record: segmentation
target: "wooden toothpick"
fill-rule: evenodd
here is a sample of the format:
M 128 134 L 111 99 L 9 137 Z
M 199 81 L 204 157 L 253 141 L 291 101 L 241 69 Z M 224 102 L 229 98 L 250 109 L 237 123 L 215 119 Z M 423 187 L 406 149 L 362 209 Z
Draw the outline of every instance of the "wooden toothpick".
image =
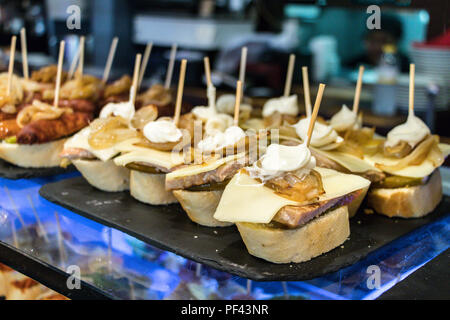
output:
M 315 123 L 317 117 L 321 102 L 323 94 L 325 88 L 325 84 L 320 84 L 319 87 L 314 106 L 309 125 L 307 135 L 307 139 L 306 143 L 307 147 L 309 147 Z
M 236 93 L 235 101 L 234 114 L 234 118 L 233 122 L 234 126 L 238 126 L 239 120 L 239 113 L 241 100 L 242 92 L 242 83 L 239 79 L 237 82 Z
M 111 43 L 111 44 L 107 60 L 104 71 L 102 79 L 102 81 L 105 85 L 106 84 L 109 77 L 110 72 L 114 58 L 118 42 L 118 37 L 114 37 Z
M 204 57 L 204 64 L 206 79 L 207 83 L 207 87 L 209 87 L 213 86 L 213 85 L 211 77 L 210 62 L 209 57 Z
M 134 68 L 132 83 L 130 99 L 133 104 L 135 103 L 136 96 L 137 92 L 138 81 L 139 75 L 139 70 L 140 68 L 142 55 L 141 54 L 137 54 L 136 56 Z
M 292 83 L 292 78 L 294 69 L 295 61 L 295 55 L 293 54 L 291 54 L 289 58 L 289 62 L 286 77 L 286 79 L 284 91 L 284 97 L 288 97 L 290 94 Z
M 14 63 L 15 56 L 16 42 L 16 36 L 12 36 L 11 41 L 10 54 L 8 72 L 7 92 L 8 97 L 11 93 L 12 82 Z
M 173 44 L 171 48 L 170 57 L 170 58 L 166 75 L 165 84 L 165 88 L 168 89 L 170 88 L 172 77 L 174 66 L 176 56 L 177 48 L 177 44 Z
M 174 120 L 173 120 L 175 125 L 178 126 L 178 124 L 181 112 L 182 99 L 184 86 L 185 77 L 187 61 L 188 60 L 184 59 L 181 62 L 180 72 L 178 86 L 176 102 L 175 109 Z
M 362 81 L 364 70 L 364 66 L 360 66 L 358 76 L 357 83 L 355 91 L 355 94 L 353 106 L 353 111 L 356 115 L 358 112 L 359 104 L 361 91 L 362 85 Z
M 409 93 L 409 115 L 413 115 L 414 113 L 414 95 L 415 77 L 415 64 L 410 64 L 410 74 Z
M 306 112 L 306 116 L 309 117 L 311 116 L 312 108 L 311 100 L 310 95 L 309 81 L 308 74 L 308 68 L 305 66 L 303 66 L 302 69 L 303 87 L 304 91 L 304 95 Z
M 63 63 L 64 54 L 65 46 L 65 42 L 63 39 L 60 44 L 58 61 L 57 74 L 55 92 L 54 101 L 53 105 L 56 109 L 58 106 L 60 89 L 61 85 L 61 79 Z
M 150 42 L 146 45 L 146 49 L 145 49 L 141 67 L 140 71 L 138 85 L 137 84 L 137 89 L 138 91 L 141 86 L 141 82 L 142 84 L 143 79 L 147 66 L 151 52 L 153 44 L 154 43 Z
M 85 36 L 81 36 L 80 39 L 80 54 L 78 64 L 78 68 L 76 74 L 77 78 L 80 79 L 81 79 L 83 75 L 84 63 L 85 42 Z
M 239 81 L 241 81 L 242 85 L 241 97 L 242 97 L 244 89 L 245 77 L 246 70 L 247 58 L 248 49 L 247 47 L 243 47 L 241 50 L 240 70 L 239 73 Z
M 22 64 L 23 68 L 23 75 L 25 79 L 29 79 L 29 72 L 27 54 L 27 49 L 26 36 L 26 32 L 25 28 L 23 28 L 20 30 L 21 42 Z

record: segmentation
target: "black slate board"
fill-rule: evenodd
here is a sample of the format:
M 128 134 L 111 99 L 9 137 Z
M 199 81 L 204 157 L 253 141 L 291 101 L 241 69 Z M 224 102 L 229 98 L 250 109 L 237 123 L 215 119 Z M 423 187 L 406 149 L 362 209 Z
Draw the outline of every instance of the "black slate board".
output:
M 17 179 L 32 178 L 50 176 L 72 171 L 76 168 L 72 165 L 66 168 L 57 167 L 43 168 L 24 168 L 16 166 L 5 161 L 0 158 L 0 177 L 16 180 Z
M 450 212 L 450 197 L 445 197 L 435 212 L 422 219 L 392 219 L 382 216 L 361 214 L 351 220 L 351 235 L 344 245 L 309 261 L 297 264 L 274 264 L 252 256 L 248 253 L 235 227 L 219 228 L 202 227 L 190 221 L 179 205 L 159 206 L 152 206 L 141 203 L 131 197 L 128 192 L 111 193 L 103 192 L 92 187 L 81 176 L 44 185 L 39 192 L 41 196 L 66 208 L 105 225 L 115 228 L 158 248 L 170 251 L 205 265 L 243 277 L 259 281 L 296 281 L 312 279 L 338 270 L 355 263 L 381 247 L 419 227 L 445 216 Z

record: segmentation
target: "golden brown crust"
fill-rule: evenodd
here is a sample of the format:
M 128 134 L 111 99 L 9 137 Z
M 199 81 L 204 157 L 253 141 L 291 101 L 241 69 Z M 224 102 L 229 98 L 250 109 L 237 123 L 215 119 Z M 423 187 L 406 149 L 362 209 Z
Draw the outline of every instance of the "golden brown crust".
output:
M 148 204 L 157 205 L 164 205 L 174 203 L 178 202 L 177 201 L 172 192 L 165 189 L 165 174 L 152 174 L 134 170 L 130 170 L 130 194 L 136 199 L 140 201 Z
M 202 191 L 173 190 L 174 195 L 180 203 L 184 210 L 192 221 L 204 226 L 213 227 L 223 227 L 233 225 L 233 223 L 227 222 L 222 222 L 215 219 L 213 217 L 223 192 L 223 190 Z
M 439 170 L 435 170 L 425 185 L 410 187 L 390 189 L 384 188 L 379 188 L 371 189 L 368 195 L 368 205 L 372 207 L 377 213 L 385 215 L 389 217 L 416 218 L 422 217 L 433 211 L 442 199 L 442 185 L 441 176 Z
M 288 263 L 292 262 L 297 263 L 309 260 L 333 249 L 342 244 L 348 237 L 350 233 L 348 214 L 348 210 L 346 206 L 342 206 L 316 218 L 300 228 L 292 229 L 284 229 L 271 227 L 263 224 L 243 223 L 236 223 L 242 238 L 250 254 L 274 263 Z

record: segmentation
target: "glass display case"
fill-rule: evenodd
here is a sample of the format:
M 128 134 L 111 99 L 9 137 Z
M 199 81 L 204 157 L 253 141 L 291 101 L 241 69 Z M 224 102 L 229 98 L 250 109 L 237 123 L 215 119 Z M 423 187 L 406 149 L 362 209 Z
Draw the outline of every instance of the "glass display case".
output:
M 14 180 L 0 178 L 0 260 L 18 271 L 71 298 L 140 299 L 348 299 L 375 299 L 432 259 L 450 247 L 450 217 L 447 215 L 408 234 L 377 250 L 356 264 L 327 275 L 306 281 L 272 282 L 258 282 L 245 279 L 201 265 L 177 255 L 151 246 L 127 234 L 90 220 L 39 197 L 38 191 L 43 184 L 77 176 L 76 171 L 52 177 Z M 380 275 L 379 281 L 373 276 L 375 272 Z M 444 177 L 448 169 L 444 169 Z M 81 280 L 78 286 L 78 276 Z

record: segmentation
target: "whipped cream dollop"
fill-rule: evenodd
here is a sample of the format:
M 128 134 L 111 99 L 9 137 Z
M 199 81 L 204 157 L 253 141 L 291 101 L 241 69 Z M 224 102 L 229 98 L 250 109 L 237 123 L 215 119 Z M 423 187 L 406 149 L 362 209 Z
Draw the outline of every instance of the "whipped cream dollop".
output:
M 387 135 L 387 138 L 384 145 L 388 147 L 394 147 L 402 141 L 406 142 L 413 148 L 428 135 L 430 134 L 430 130 L 424 122 L 419 118 L 412 113 L 409 113 L 408 117 L 406 122 L 393 128 Z
M 156 143 L 160 143 L 175 142 L 179 141 L 182 137 L 182 132 L 172 121 L 168 120 L 160 120 L 158 121 L 153 121 L 146 124 L 143 129 L 143 133 L 146 138 L 150 141 Z
M 99 117 L 102 118 L 106 118 L 112 115 L 115 116 L 120 116 L 129 121 L 134 117 L 135 113 L 135 107 L 131 100 L 126 102 L 113 103 L 109 103 L 103 107 L 100 113 Z
M 235 95 L 231 94 L 224 94 L 217 99 L 216 106 L 217 111 L 221 113 L 226 113 L 232 115 L 234 114 L 235 102 Z M 252 110 L 252 106 L 242 101 L 240 105 L 240 111 L 250 111 Z
M 282 114 L 293 115 L 291 116 L 296 116 L 299 112 L 297 100 L 297 95 L 290 95 L 292 96 L 275 98 L 270 99 L 264 104 L 262 113 L 263 117 L 268 117 L 277 111 Z
M 361 128 L 362 125 L 359 119 L 358 120 L 358 115 L 351 110 L 344 104 L 339 112 L 336 113 L 330 120 L 330 124 L 335 130 L 340 131 L 344 131 L 350 129 L 357 129 Z
M 269 145 L 264 155 L 250 167 L 246 168 L 252 178 L 260 178 L 263 182 L 274 178 L 289 172 L 295 171 L 296 175 L 300 177 L 300 178 L 309 174 L 311 170 L 315 168 L 316 164 L 316 160 L 305 143 L 295 146 L 288 146 L 277 144 L 273 144 Z
M 232 126 L 233 122 L 233 117 L 227 114 L 218 113 L 212 117 L 207 120 L 204 127 L 206 137 L 207 136 L 213 135 L 219 132 L 224 132 L 228 127 Z
M 214 86 L 208 86 L 207 90 L 208 106 L 198 106 L 193 108 L 192 111 L 196 118 L 205 121 L 213 117 L 217 114 L 215 103 L 216 90 Z
M 310 143 L 311 146 L 319 148 L 325 146 L 335 143 L 340 144 L 343 140 L 343 138 L 339 136 L 335 130 L 329 125 L 321 123 L 316 121 L 313 131 Z M 303 141 L 307 141 L 307 133 L 311 118 L 304 118 L 292 126 L 295 128 L 297 134 Z
M 226 147 L 231 146 L 235 144 L 240 140 L 245 137 L 245 133 L 240 127 L 236 126 L 230 126 L 223 132 L 219 131 L 212 135 L 208 136 L 204 139 L 199 142 L 197 146 L 198 149 L 203 152 L 210 152 L 225 148 Z

